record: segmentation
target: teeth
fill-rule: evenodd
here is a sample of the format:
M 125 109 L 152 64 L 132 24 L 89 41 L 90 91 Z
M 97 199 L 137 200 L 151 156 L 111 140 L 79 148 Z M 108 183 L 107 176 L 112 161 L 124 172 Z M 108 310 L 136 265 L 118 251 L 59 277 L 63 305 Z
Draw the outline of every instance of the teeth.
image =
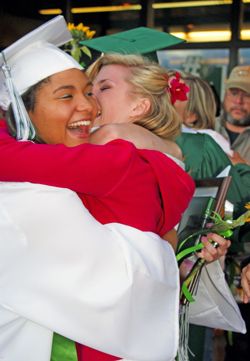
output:
M 70 128 L 76 128 L 82 126 L 89 126 L 91 123 L 91 121 L 87 120 L 83 121 L 79 121 L 72 123 L 67 126 Z

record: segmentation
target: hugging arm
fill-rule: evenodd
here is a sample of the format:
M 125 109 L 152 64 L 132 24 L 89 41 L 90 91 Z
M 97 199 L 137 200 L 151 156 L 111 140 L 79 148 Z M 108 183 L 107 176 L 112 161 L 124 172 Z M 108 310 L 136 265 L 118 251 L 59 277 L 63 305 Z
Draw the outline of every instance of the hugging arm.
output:
M 53 186 L 69 188 L 77 192 L 89 194 L 97 196 L 106 194 L 117 185 L 122 177 L 129 167 L 136 151 L 132 144 L 120 140 L 114 141 L 102 146 L 100 145 L 84 144 L 74 147 L 67 147 L 61 144 L 56 145 L 40 144 L 35 144 L 29 141 L 17 141 L 8 134 L 6 129 L 0 127 L 0 180 L 5 181 L 27 181 L 35 183 L 40 183 Z
M 117 139 L 123 139 L 132 142 L 137 148 L 144 149 L 158 150 L 164 153 L 167 153 L 175 157 L 180 160 L 183 159 L 181 151 L 179 147 L 174 141 L 170 140 L 163 139 L 152 132 L 148 130 L 141 126 L 134 124 L 107 124 L 102 126 L 92 133 L 90 138 L 90 142 L 94 144 L 104 144 L 112 140 Z

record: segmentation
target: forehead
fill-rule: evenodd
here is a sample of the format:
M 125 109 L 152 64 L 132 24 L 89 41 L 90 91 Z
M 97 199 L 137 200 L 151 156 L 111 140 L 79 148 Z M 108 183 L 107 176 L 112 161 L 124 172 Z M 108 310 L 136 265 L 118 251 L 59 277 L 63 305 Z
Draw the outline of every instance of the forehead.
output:
M 109 65 L 105 65 L 101 68 L 94 81 L 95 82 L 103 81 L 105 80 L 109 80 L 115 83 L 118 83 L 128 79 L 131 75 L 131 71 L 128 66 L 115 64 L 111 64 Z
M 77 80 L 80 82 L 87 83 L 90 81 L 84 71 L 77 69 L 73 68 L 71 69 L 70 69 L 56 73 L 51 76 L 50 75 L 50 79 L 53 83 L 58 82 L 65 82 L 69 83 L 74 82 Z

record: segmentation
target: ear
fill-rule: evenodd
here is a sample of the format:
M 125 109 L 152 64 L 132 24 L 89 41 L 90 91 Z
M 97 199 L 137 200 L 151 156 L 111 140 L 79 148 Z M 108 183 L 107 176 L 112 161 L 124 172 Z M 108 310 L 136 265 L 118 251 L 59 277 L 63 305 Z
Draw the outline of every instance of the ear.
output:
M 135 103 L 131 111 L 131 118 L 133 122 L 133 119 L 139 119 L 148 112 L 151 106 L 151 103 L 149 99 L 147 98 L 138 98 L 135 102 Z

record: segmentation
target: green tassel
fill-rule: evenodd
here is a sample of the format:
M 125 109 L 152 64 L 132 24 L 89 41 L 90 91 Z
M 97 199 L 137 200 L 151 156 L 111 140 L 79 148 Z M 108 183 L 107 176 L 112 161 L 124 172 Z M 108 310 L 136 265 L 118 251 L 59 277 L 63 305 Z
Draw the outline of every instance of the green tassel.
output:
M 54 333 L 53 338 L 52 350 L 51 355 L 51 360 L 49 361 L 77 361 L 77 355 L 75 346 L 75 342 L 62 336 L 58 334 Z
M 228 331 L 227 334 L 228 342 L 231 347 L 233 344 L 233 335 L 232 331 Z

